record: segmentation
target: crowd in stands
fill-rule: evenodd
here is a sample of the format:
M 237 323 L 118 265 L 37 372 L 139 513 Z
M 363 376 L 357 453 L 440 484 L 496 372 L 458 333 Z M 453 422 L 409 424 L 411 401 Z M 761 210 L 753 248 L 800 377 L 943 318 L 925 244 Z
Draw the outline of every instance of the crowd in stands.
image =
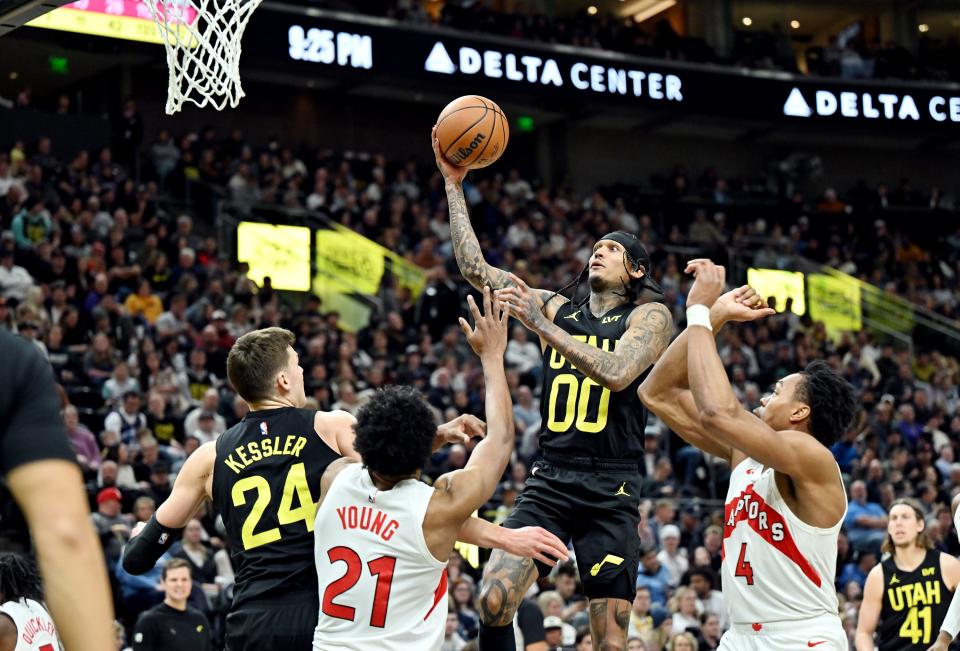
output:
M 242 135 L 207 132 L 175 136 L 163 131 L 142 147 L 142 177 L 116 161 L 112 150 L 64 152 L 41 133 L 0 150 L 0 326 L 18 332 L 45 352 L 63 389 L 64 420 L 86 475 L 93 520 L 111 570 L 118 614 L 129 633 L 142 610 L 158 602 L 160 567 L 144 577 L 129 576 L 117 562 L 129 532 L 166 498 L 183 459 L 241 419 L 248 408 L 225 381 L 226 354 L 236 338 L 257 327 L 284 326 L 295 332 L 312 406 L 354 412 L 384 383 L 404 383 L 421 389 L 442 419 L 469 412 L 483 417 L 482 372 L 456 326 L 468 290 L 453 261 L 444 188 L 432 161 L 389 161 L 382 156 L 300 150 L 273 141 L 262 147 Z M 953 210 L 948 192 L 915 190 L 905 179 L 892 190 L 880 183 L 809 197 L 796 190 L 761 190 L 749 179 L 725 178 L 710 169 L 697 176 L 679 168 L 655 180 L 643 195 L 616 185 L 580 196 L 563 185 L 548 187 L 514 169 L 473 174 L 464 186 L 476 230 L 489 263 L 518 272 L 532 287 L 559 288 L 579 274 L 597 235 L 619 228 L 637 233 L 650 249 L 657 278 L 680 327 L 689 280 L 682 273 L 687 255 L 705 253 L 722 260 L 732 251 L 753 251 L 759 266 L 788 269 L 798 255 L 845 269 L 881 287 L 954 318 L 960 265 L 960 229 L 943 239 L 891 220 L 898 206 L 926 211 Z M 898 347 L 865 331 L 830 338 L 823 324 L 783 311 L 765 321 L 720 332 L 720 351 L 738 397 L 751 410 L 776 379 L 823 357 L 854 384 L 863 410 L 834 452 L 850 488 L 851 505 L 839 547 L 837 585 L 847 626 L 852 632 L 866 574 L 875 562 L 885 527 L 885 509 L 896 496 L 917 496 L 928 509 L 928 534 L 940 549 L 960 553 L 948 505 L 960 477 L 960 401 L 957 360 L 932 349 Z M 646 431 L 643 519 L 638 534 L 644 550 L 630 624 L 631 650 L 715 649 L 728 622 L 719 583 L 726 468 L 691 448 L 651 416 Z M 319 211 L 427 269 L 428 285 L 419 297 L 384 283 L 369 328 L 345 333 L 316 297 L 291 295 L 252 282 L 215 235 L 208 216 L 187 214 L 169 207 L 190 186 L 220 186 L 228 204 L 248 209 L 259 203 Z M 499 523 L 506 516 L 538 455 L 540 350 L 519 322 L 513 327 L 506 356 L 517 429 L 518 453 L 484 515 Z M 169 555 L 189 562 L 195 586 L 190 603 L 206 613 L 219 635 L 234 576 L 217 515 L 204 505 Z M 544 634 L 552 648 L 590 650 L 584 600 L 571 565 L 540 579 L 540 592 L 522 608 L 518 626 L 530 635 Z M 479 569 L 455 553 L 450 562 L 450 606 L 445 649 L 475 648 Z M 464 466 L 472 446 L 455 445 L 437 453 L 425 473 L 428 478 Z M 770 201 L 765 219 L 747 218 L 737 207 L 760 192 Z
M 728 55 L 720 55 L 701 38 L 678 34 L 668 21 L 655 18 L 641 24 L 600 11 L 590 14 L 585 4 L 575 15 L 551 17 L 521 5 L 513 11 L 504 11 L 491 2 L 447 0 L 438 13 L 428 12 L 425 4 L 416 0 L 385 0 L 378 2 L 352 2 L 348 0 L 312 0 L 322 6 L 387 16 L 417 25 L 437 25 L 469 32 L 488 34 L 537 42 L 616 51 L 639 56 L 697 63 L 709 63 L 832 77 L 889 79 L 960 80 L 960 44 L 955 37 L 944 40 L 922 35 L 916 53 L 893 41 L 863 36 L 863 23 L 853 23 L 821 45 L 811 45 L 809 35 L 794 39 L 793 32 L 786 24 L 740 26 L 731 24 L 732 48 Z

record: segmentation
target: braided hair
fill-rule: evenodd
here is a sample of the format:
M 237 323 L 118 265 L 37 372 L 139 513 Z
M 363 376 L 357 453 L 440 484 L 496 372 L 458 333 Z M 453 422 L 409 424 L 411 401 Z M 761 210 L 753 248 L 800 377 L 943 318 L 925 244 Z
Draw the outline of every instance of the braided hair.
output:
M 18 601 L 24 598 L 42 601 L 42 589 L 39 575 L 35 565 L 31 559 L 24 555 L 3 552 L 0 556 L 0 596 L 3 602 L 10 601 Z
M 630 282 L 623 282 L 623 292 L 615 292 L 623 297 L 627 303 L 633 303 L 639 298 L 645 287 L 644 278 L 635 279 L 630 276 L 631 270 L 636 273 L 641 267 L 640 263 L 633 258 L 628 251 L 624 250 L 622 261 L 625 270 L 630 278 Z M 573 288 L 573 292 L 568 298 L 575 307 L 580 308 L 589 300 L 589 293 L 578 301 L 577 298 L 581 282 L 589 270 L 589 258 L 579 273 L 572 281 L 555 292 L 545 304 L 557 296 L 565 296 L 565 292 Z M 644 270 L 646 275 L 650 270 Z

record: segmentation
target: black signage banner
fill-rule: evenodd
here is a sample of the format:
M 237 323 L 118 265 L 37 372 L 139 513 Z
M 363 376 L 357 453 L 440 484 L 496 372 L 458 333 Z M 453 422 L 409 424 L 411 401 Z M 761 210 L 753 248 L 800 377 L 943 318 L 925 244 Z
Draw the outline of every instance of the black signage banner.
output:
M 508 39 L 463 34 L 447 30 L 411 27 L 390 21 L 313 10 L 307 13 L 270 10 L 268 4 L 253 17 L 245 35 L 242 67 L 268 67 L 315 78 L 356 75 L 411 87 L 447 87 L 469 92 L 560 98 L 593 103 L 616 102 L 650 110 L 815 124 L 858 124 L 882 129 L 919 127 L 960 129 L 960 84 L 871 83 L 798 77 L 784 73 L 758 72 L 711 66 L 689 65 L 561 46 L 546 46 Z

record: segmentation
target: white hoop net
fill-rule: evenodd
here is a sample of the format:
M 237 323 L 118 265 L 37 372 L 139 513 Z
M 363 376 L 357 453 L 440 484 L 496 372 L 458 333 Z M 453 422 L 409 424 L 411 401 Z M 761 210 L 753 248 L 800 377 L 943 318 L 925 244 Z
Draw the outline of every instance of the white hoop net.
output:
M 172 115 L 180 110 L 185 102 L 189 101 L 202 108 L 208 104 L 222 111 L 228 104 L 235 108 L 243 96 L 239 71 L 242 37 L 250 16 L 263 0 L 144 0 L 159 29 L 165 46 L 169 71 L 166 113 Z

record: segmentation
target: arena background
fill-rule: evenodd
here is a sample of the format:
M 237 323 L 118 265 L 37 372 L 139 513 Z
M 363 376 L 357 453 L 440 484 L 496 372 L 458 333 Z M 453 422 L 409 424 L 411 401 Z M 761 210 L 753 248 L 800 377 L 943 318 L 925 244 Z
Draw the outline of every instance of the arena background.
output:
M 855 385 L 862 408 L 855 425 L 834 451 L 846 479 L 866 481 L 866 502 L 886 506 L 897 496 L 916 496 L 928 508 L 928 532 L 941 550 L 960 552 L 948 504 L 960 481 L 957 292 L 960 234 L 956 198 L 960 185 L 960 14 L 953 3 L 599 0 L 484 1 L 264 2 L 246 30 L 241 69 L 246 96 L 237 108 L 220 112 L 188 106 L 173 118 L 164 114 L 168 74 L 162 46 L 134 0 L 87 0 L 50 12 L 58 2 L 0 1 L 0 228 L 22 271 L 0 273 L 0 325 L 35 339 L 47 352 L 79 424 L 68 423 L 87 475 L 93 515 L 112 571 L 128 528 L 165 497 L 185 454 L 241 418 L 245 408 L 225 383 L 225 354 L 234 338 L 255 327 L 281 324 L 296 331 L 311 398 L 322 408 L 356 410 L 375 387 L 394 382 L 420 386 L 440 415 L 483 412 L 482 376 L 456 325 L 469 289 L 452 258 L 445 200 L 429 146 L 429 129 L 445 104 L 461 94 L 478 93 L 497 101 L 510 119 L 511 142 L 500 162 L 469 175 L 466 196 L 488 262 L 518 271 L 533 286 L 561 288 L 579 271 L 596 236 L 618 227 L 635 232 L 646 243 L 677 324 L 684 325 L 685 260 L 705 254 L 727 265 L 731 283 L 750 282 L 777 303 L 778 316 L 721 334 L 721 352 L 741 402 L 752 409 L 775 378 L 823 356 Z M 697 453 L 651 417 L 647 432 L 647 517 L 637 535 L 662 551 L 642 573 L 656 597 L 650 612 L 638 607 L 633 624 L 654 650 L 669 641 L 663 622 L 690 616 L 683 591 L 693 567 L 719 568 L 719 534 L 726 469 Z M 507 353 L 518 429 L 517 458 L 483 516 L 502 521 L 537 454 L 539 350 L 518 324 Z M 180 554 L 195 564 L 196 601 L 221 630 L 232 575 L 212 512 Z M 842 536 L 836 583 L 851 636 L 863 585 L 885 530 L 849 526 Z M 450 576 L 463 641 L 476 636 L 476 584 L 485 554 L 465 547 Z M 127 629 L 161 594 L 120 571 L 112 578 L 118 615 Z M 584 624 L 576 588 L 560 580 L 540 605 L 572 626 Z M 129 390 L 141 392 L 142 431 L 125 438 L 108 431 Z M 29 546 L 13 508 L 6 506 L 0 524 L 5 548 Z M 455 446 L 434 456 L 428 477 L 463 465 L 470 451 Z M 98 495 L 112 485 L 122 490 L 121 514 L 99 512 Z M 670 523 L 679 527 L 681 559 L 659 539 Z M 152 281 L 146 295 L 135 296 L 141 279 Z M 701 632 L 700 649 L 715 648 Z

